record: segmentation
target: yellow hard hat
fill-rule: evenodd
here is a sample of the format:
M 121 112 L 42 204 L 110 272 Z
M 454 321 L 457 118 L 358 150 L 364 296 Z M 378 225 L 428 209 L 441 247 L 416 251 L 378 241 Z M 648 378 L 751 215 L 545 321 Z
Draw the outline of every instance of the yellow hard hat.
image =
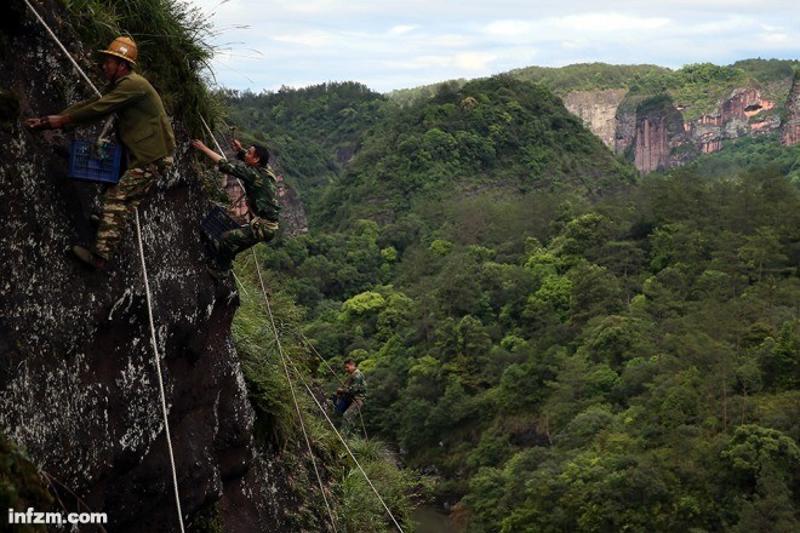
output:
M 122 36 L 116 38 L 111 42 L 106 50 L 99 50 L 100 53 L 117 57 L 125 60 L 134 65 L 138 56 L 138 48 L 135 42 L 129 37 Z

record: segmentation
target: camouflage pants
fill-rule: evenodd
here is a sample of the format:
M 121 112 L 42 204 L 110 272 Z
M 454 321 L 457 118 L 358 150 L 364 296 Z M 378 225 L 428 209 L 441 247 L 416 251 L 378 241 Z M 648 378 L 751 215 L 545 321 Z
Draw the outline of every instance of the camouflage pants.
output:
M 270 242 L 278 230 L 278 223 L 257 218 L 250 223 L 239 228 L 224 232 L 217 244 L 217 250 L 222 266 L 229 267 L 231 262 L 238 253 L 251 247 L 260 242 Z
M 146 168 L 134 168 L 127 170 L 118 183 L 106 190 L 103 199 L 102 213 L 96 237 L 94 248 L 95 252 L 106 260 L 110 259 L 123 236 L 126 226 L 134 211 L 141 201 L 150 191 L 162 173 L 171 164 L 167 159 L 148 164 Z
M 352 434 L 360 426 L 360 416 L 361 410 L 364 404 L 364 400 L 361 398 L 354 398 L 345 412 L 344 411 L 343 418 L 342 431 L 346 434 Z

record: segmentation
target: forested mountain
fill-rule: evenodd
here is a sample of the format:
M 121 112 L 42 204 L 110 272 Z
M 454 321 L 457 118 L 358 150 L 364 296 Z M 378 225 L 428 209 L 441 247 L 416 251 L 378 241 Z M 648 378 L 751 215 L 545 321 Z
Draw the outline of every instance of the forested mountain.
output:
M 768 137 L 744 138 L 683 168 L 639 176 L 586 131 L 548 90 L 506 76 L 440 88 L 434 98 L 387 110 L 361 134 L 358 153 L 309 208 L 315 222 L 309 235 L 273 244 L 263 258 L 302 331 L 334 366 L 349 356 L 359 361 L 371 386 L 365 414 L 369 434 L 394 444 L 408 469 L 426 472 L 436 501 L 448 504 L 454 528 L 467 531 L 794 531 L 800 528 L 800 279 L 800 192 L 789 176 L 797 174 L 799 152 Z M 335 387 L 320 371 L 321 385 Z M 328 130 L 309 135 L 325 139 Z
M 340 181 L 334 183 L 318 208 L 325 222 L 336 221 L 341 222 L 370 217 L 386 221 L 395 219 L 416 204 L 490 191 L 578 191 L 589 196 L 616 189 L 633 180 L 634 170 L 619 160 L 565 108 L 559 99 L 541 87 L 502 76 L 468 83 L 459 90 L 442 89 L 434 98 L 394 112 L 365 135 L 363 147 Z
M 634 164 L 643 173 L 682 166 L 703 154 L 716 152 L 744 137 L 772 136 L 782 144 L 791 146 L 800 142 L 800 84 L 797 73 L 800 62 L 793 60 L 747 59 L 723 67 L 708 63 L 688 65 L 676 70 L 650 65 L 612 65 L 600 63 L 575 64 L 563 67 L 529 67 L 510 71 L 508 75 L 520 80 L 541 84 L 563 98 L 566 107 L 583 121 L 612 150 Z M 466 80 L 455 80 L 439 84 L 392 92 L 388 97 L 401 106 L 431 98 L 438 89 L 462 87 Z

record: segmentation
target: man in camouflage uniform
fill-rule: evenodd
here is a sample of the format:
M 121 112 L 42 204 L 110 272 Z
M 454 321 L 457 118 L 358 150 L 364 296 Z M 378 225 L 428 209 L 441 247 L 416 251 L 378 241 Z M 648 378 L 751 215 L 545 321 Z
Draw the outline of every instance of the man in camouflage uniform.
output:
M 350 433 L 356 425 L 356 418 L 360 417 L 362 408 L 366 397 L 367 390 L 367 386 L 365 378 L 353 359 L 347 359 L 344 364 L 344 368 L 348 375 L 343 387 L 337 390 L 336 410 L 343 414 L 343 424 L 342 428 L 344 432 Z
M 234 146 L 239 160 L 227 160 L 209 148 L 201 140 L 194 140 L 191 145 L 204 153 L 217 164 L 220 172 L 234 177 L 241 181 L 249 208 L 248 223 L 239 228 L 227 231 L 214 244 L 217 256 L 216 263 L 212 269 L 212 275 L 220 274 L 230 269 L 233 260 L 238 253 L 260 242 L 269 242 L 278 230 L 278 217 L 280 209 L 277 196 L 277 179 L 269 167 L 269 152 L 262 146 L 252 145 L 245 151 L 238 140 L 234 140 Z
M 106 190 L 94 247 L 73 246 L 73 251 L 78 258 L 95 268 L 103 269 L 115 251 L 133 211 L 153 187 L 157 180 L 171 165 L 175 142 L 174 133 L 160 97 L 149 82 L 133 70 L 138 54 L 135 42 L 128 37 L 119 37 L 112 42 L 106 50 L 99 51 L 104 55 L 103 71 L 109 83 L 109 91 L 104 95 L 70 106 L 59 114 L 27 120 L 28 126 L 35 129 L 74 127 L 99 121 L 113 114 L 118 116 L 117 128 L 120 140 L 127 150 L 128 169 L 117 184 Z

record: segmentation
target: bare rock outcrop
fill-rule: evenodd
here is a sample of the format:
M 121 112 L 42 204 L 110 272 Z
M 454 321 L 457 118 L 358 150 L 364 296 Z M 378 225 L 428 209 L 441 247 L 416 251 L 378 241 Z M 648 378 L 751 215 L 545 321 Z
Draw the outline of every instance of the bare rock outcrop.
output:
M 582 119 L 585 125 L 609 147 L 614 147 L 617 124 L 616 120 L 617 110 L 627 94 L 627 89 L 609 89 L 594 91 L 577 91 L 569 93 L 563 98 L 564 105 L 569 111 Z
M 796 74 L 787 105 L 787 119 L 782 129 L 781 136 L 781 140 L 784 145 L 791 146 L 800 144 L 800 73 Z

